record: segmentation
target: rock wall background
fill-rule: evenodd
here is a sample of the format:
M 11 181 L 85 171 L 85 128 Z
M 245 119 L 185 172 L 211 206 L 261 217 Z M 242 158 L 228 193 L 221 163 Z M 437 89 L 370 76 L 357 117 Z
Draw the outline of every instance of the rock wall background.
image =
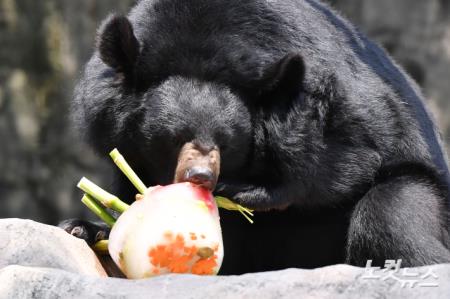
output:
M 102 19 L 111 11 L 124 12 L 135 1 L 129 0 L 81 0 L 73 1 L 51 0 L 0 0 L 0 217 L 22 217 L 52 224 L 69 217 L 92 217 L 79 201 L 81 194 L 75 187 L 77 180 L 84 174 L 103 186 L 109 186 L 107 175 L 109 164 L 97 157 L 82 143 L 71 128 L 68 117 L 68 109 L 74 84 L 82 66 L 92 52 L 96 29 Z M 331 5 L 360 27 L 362 31 L 383 45 L 394 57 L 421 85 L 438 122 L 447 144 L 450 143 L 450 67 L 450 0 L 328 0 Z

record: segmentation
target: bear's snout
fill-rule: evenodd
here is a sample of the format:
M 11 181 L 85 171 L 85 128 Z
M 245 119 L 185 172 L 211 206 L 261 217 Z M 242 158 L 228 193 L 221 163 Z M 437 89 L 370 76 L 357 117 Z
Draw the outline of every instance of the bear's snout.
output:
M 199 167 L 193 166 L 195 167 L 189 168 L 186 170 L 184 175 L 183 180 L 184 181 L 190 182 L 204 187 L 210 190 L 213 190 L 214 188 L 215 181 L 215 177 L 213 173 L 209 168 L 205 167 Z
M 211 147 L 206 151 L 204 147 L 200 147 L 193 142 L 189 142 L 182 147 L 178 156 L 177 166 L 175 172 L 174 183 L 183 182 L 190 182 L 204 187 L 212 191 L 216 186 L 220 170 L 220 155 L 219 150 L 215 147 Z

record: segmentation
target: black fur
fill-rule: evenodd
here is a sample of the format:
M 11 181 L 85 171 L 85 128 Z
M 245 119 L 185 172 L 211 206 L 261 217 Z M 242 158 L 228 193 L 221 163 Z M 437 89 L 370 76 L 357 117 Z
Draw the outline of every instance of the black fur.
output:
M 132 26 L 127 18 L 123 16 L 116 16 L 112 15 L 105 21 L 104 26 L 100 29 L 100 33 L 98 37 L 97 46 L 100 57 L 106 64 L 113 68 L 118 72 L 123 72 L 127 75 L 131 75 L 133 71 L 137 56 L 139 52 L 139 44 L 134 35 Z
M 344 262 L 362 266 L 371 258 L 381 265 L 385 259 L 402 259 L 407 266 L 450 262 L 448 227 L 448 195 L 449 179 L 447 163 L 436 129 L 425 108 L 419 88 L 383 51 L 332 10 L 316 0 L 153 0 L 141 0 L 128 16 L 131 26 L 122 18 L 108 19 L 100 36 L 100 47 L 88 64 L 77 88 L 74 103 L 74 114 L 80 129 L 101 156 L 117 146 L 147 185 L 168 184 L 172 180 L 179 148 L 187 141 L 217 145 L 221 149 L 222 166 L 216 193 L 227 196 L 245 205 L 259 210 L 252 226 L 233 213 L 222 212 L 222 224 L 226 251 L 222 273 L 238 273 L 296 267 L 314 267 Z M 122 198 L 132 200 L 134 191 L 126 179 L 120 178 L 117 191 Z M 121 70 L 118 66 L 127 66 L 133 75 L 118 76 Z M 138 53 L 128 53 L 125 49 L 139 49 Z

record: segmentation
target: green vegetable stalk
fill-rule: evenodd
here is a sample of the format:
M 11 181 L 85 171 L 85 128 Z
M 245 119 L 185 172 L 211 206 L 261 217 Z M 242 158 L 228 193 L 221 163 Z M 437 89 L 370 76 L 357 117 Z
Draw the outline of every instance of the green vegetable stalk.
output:
M 254 223 L 250 216 L 254 216 L 252 212 L 254 211 L 252 210 L 244 207 L 240 205 L 235 203 L 225 197 L 217 196 L 215 198 L 217 204 L 219 208 L 223 208 L 229 210 L 235 210 L 239 211 L 252 225 Z
M 111 151 L 109 155 L 110 155 L 114 162 L 119 168 L 127 177 L 130 181 L 136 188 L 139 192 L 139 193 L 144 194 L 147 188 L 145 185 L 137 175 L 132 169 L 121 154 L 119 152 L 116 148 Z
M 89 195 L 85 194 L 82 199 L 81 201 L 94 213 L 107 224 L 111 227 L 114 225 L 116 220 L 101 206 Z
M 95 184 L 86 178 L 84 176 L 79 182 L 77 186 L 79 188 L 100 202 L 106 207 L 114 210 L 122 214 L 130 206 L 119 199 L 119 198 L 114 195 L 109 193 Z
M 99 240 L 93 247 L 94 251 L 100 254 L 108 254 L 108 244 L 109 244 L 108 240 Z

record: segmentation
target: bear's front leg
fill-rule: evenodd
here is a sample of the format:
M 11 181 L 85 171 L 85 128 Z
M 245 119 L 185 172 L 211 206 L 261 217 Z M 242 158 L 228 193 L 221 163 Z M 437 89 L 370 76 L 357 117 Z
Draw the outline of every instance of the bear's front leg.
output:
M 293 196 L 296 192 L 290 192 L 291 188 L 288 186 L 266 186 L 242 183 L 229 183 L 219 182 L 213 194 L 226 197 L 246 207 L 257 210 L 278 209 L 282 209 L 292 204 L 295 199 Z
M 389 179 L 374 186 L 356 205 L 352 213 L 348 233 L 346 262 L 353 265 L 364 266 L 368 260 L 373 260 L 373 265 L 384 266 L 385 260 L 393 260 L 402 259 L 402 266 L 409 267 L 450 262 L 449 239 L 446 199 L 428 180 L 412 176 L 402 176 Z
M 59 223 L 58 226 L 63 229 L 68 233 L 78 238 L 85 240 L 88 244 L 90 246 L 94 245 L 97 241 L 107 239 L 109 235 L 110 229 L 107 224 L 94 222 L 78 219 L 68 219 Z

